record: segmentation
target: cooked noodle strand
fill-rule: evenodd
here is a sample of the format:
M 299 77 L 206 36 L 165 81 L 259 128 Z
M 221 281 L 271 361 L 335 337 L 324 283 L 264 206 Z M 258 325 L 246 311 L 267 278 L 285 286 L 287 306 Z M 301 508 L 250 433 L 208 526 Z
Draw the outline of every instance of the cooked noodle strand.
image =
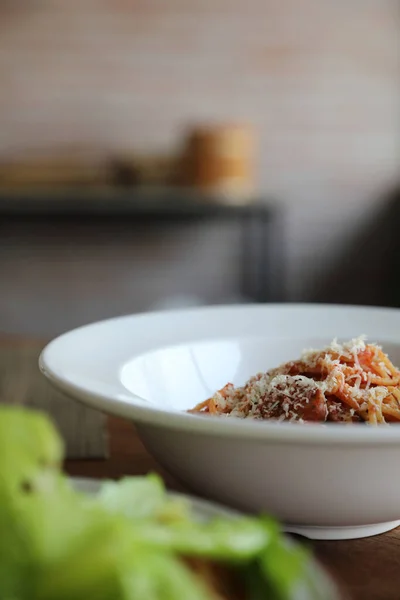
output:
M 230 382 L 207 400 L 200 403 L 188 412 L 233 416 L 242 418 L 269 419 L 280 421 L 302 422 L 306 421 L 365 422 L 374 425 L 390 422 L 400 422 L 400 372 L 378 345 L 364 343 L 365 338 L 361 337 L 341 345 L 335 341 L 324 350 L 304 352 L 300 359 L 286 363 L 279 367 L 253 377 L 242 387 L 235 388 Z

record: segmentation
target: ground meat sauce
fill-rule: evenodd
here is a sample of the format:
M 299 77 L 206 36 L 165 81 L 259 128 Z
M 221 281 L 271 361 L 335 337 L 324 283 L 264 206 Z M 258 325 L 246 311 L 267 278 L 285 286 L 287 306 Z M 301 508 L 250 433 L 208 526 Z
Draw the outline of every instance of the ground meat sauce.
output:
M 356 414 L 354 410 L 340 402 L 327 398 L 328 414 L 327 420 L 334 422 L 342 423 L 351 422 L 363 422 L 360 416 Z
M 305 421 L 326 421 L 328 414 L 327 404 L 323 394 L 312 381 L 305 382 L 304 378 L 294 376 L 286 376 L 283 380 L 279 380 L 270 393 L 265 395 L 258 404 L 254 414 L 255 418 L 284 420 L 292 418 Z
M 362 336 L 340 345 L 335 339 L 326 349 L 304 351 L 299 360 L 290 361 L 278 367 L 251 377 L 243 387 L 235 387 L 231 382 L 218 391 L 210 398 L 198 404 L 191 412 L 197 413 L 201 412 L 232 417 L 303 423 L 305 422 L 364 423 L 376 424 L 381 423 L 400 422 L 400 372 L 378 345 L 365 343 Z

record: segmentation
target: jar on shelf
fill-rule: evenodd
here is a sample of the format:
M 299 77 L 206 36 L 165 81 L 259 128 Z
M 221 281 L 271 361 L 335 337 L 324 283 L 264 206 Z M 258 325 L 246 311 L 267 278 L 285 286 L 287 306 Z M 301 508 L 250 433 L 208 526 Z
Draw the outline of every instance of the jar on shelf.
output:
M 252 127 L 248 125 L 229 124 L 196 127 L 190 133 L 187 140 L 184 164 L 185 183 L 199 191 L 211 196 L 215 196 L 227 203 L 237 204 L 249 202 L 254 196 L 255 180 L 255 135 Z

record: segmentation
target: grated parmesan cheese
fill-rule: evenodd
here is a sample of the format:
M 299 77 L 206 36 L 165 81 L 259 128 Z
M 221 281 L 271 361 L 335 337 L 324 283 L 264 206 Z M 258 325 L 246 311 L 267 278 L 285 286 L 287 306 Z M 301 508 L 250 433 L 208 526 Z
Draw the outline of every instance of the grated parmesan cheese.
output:
M 395 385 L 400 385 L 400 371 L 397 376 L 390 369 L 390 363 L 383 362 L 385 356 L 380 347 L 372 344 L 366 345 L 366 336 L 361 336 L 340 344 L 335 338 L 324 350 L 307 350 L 302 353 L 300 360 L 288 362 L 278 367 L 251 377 L 243 387 L 236 388 L 230 383 L 212 397 L 218 413 L 219 412 L 231 417 L 258 419 L 273 419 L 279 422 L 285 421 L 302 423 L 308 421 L 330 421 L 347 422 L 367 420 L 369 412 L 378 411 L 378 420 L 383 418 L 379 412 L 382 402 L 391 393 L 385 385 L 375 385 L 380 379 L 382 383 L 397 377 Z M 374 370 L 368 370 L 372 359 L 375 363 Z M 400 398 L 397 402 L 400 408 Z

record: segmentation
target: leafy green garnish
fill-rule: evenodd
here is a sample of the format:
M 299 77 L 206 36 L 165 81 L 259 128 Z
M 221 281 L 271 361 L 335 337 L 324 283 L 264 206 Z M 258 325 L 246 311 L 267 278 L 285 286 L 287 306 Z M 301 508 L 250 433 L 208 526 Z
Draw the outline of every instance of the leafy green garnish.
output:
M 16 408 L 0 407 L 0 600 L 210 600 L 212 594 L 206 583 L 190 570 L 182 559 L 191 558 L 222 563 L 241 573 L 250 599 L 293 600 L 301 587 L 309 600 L 330 600 L 325 588 L 316 592 L 314 578 L 310 577 L 309 556 L 302 548 L 287 543 L 273 520 L 265 518 L 218 518 L 205 522 L 198 521 L 191 513 L 189 504 L 168 495 L 160 478 L 156 476 L 125 478 L 118 483 L 106 482 L 95 496 L 76 492 L 60 469 L 63 456 L 63 447 L 58 435 L 48 419 L 40 413 Z
M 123 515 L 129 519 L 141 520 L 145 519 L 160 522 L 166 522 L 173 521 L 188 517 L 188 504 L 182 501 L 170 499 L 166 493 L 162 479 L 153 473 L 145 477 L 124 478 L 118 482 L 104 482 L 96 499 L 109 513 Z

